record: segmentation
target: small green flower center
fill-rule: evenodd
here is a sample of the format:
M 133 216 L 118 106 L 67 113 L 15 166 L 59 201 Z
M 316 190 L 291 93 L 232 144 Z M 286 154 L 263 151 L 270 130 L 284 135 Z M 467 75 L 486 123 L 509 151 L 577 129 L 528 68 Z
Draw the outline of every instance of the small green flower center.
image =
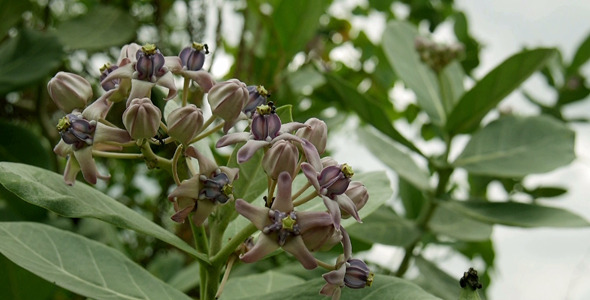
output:
M 206 55 L 207 54 L 209 53 L 208 46 L 207 44 L 203 44 L 195 42 L 192 42 L 192 48 L 198 51 L 204 51 Z
M 233 192 L 233 185 L 228 183 L 223 186 L 221 190 L 224 195 L 229 197 Z
M 290 214 L 281 220 L 283 229 L 286 229 L 292 231 L 294 230 L 294 227 L 297 222 L 296 220 L 292 218 Z
M 370 272 L 367 278 L 366 282 L 366 286 L 370 287 L 372 285 L 374 277 L 374 273 L 372 272 Z
M 261 115 L 267 115 L 271 113 L 272 111 L 272 107 L 268 105 L 261 105 L 256 108 L 257 113 Z
M 350 178 L 354 175 L 354 171 L 353 171 L 352 167 L 345 163 L 346 164 L 342 164 L 341 169 L 341 170 L 345 177 Z
M 157 49 L 155 45 L 156 44 L 151 44 L 147 43 L 141 47 L 142 51 L 147 55 L 151 55 L 155 54 Z
M 101 73 L 103 72 L 111 67 L 111 64 L 110 63 L 106 63 L 99 69 Z
M 262 96 L 266 97 L 270 96 L 269 95 L 268 91 L 263 87 L 265 86 L 259 85 L 256 87 L 257 92 Z
M 66 130 L 70 127 L 71 124 L 67 116 L 65 116 L 59 120 L 57 125 L 56 127 L 59 132 L 62 132 Z

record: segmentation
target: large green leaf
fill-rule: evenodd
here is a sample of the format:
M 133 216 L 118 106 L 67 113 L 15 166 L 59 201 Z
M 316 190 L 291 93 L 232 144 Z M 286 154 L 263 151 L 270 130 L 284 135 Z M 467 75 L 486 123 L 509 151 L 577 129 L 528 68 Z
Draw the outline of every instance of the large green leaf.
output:
M 220 298 L 222 300 L 228 299 L 235 300 L 248 298 L 263 295 L 304 283 L 305 280 L 295 276 L 273 271 L 268 271 L 264 273 L 245 276 L 230 279 L 227 283 Z
M 72 233 L 38 223 L 16 222 L 12 223 L 0 223 L 0 252 L 18 265 L 51 282 L 82 295 L 98 299 L 190 299 L 189 297 L 156 278 L 140 266 L 130 260 L 119 252 L 102 244 Z
M 457 274 L 456 278 L 452 277 L 448 274 L 440 269 L 433 263 L 418 255 L 414 261 L 420 272 L 420 277 L 417 278 L 417 283 L 427 291 L 446 300 L 456 300 L 460 292 L 461 288 L 459 284 L 459 279 L 462 274 Z
M 438 75 L 440 85 L 441 95 L 443 102 L 446 111 L 450 112 L 454 107 L 464 93 L 464 87 L 463 82 L 465 75 L 463 70 L 461 66 L 457 61 L 453 61 L 442 70 Z
M 466 133 L 477 129 L 484 116 L 502 100 L 518 87 L 537 70 L 544 66 L 548 59 L 557 52 L 553 49 L 536 49 L 534 50 L 525 50 L 509 58 L 490 72 L 482 79 L 470 90 L 465 93 L 451 112 L 446 125 L 447 130 L 452 133 Z
M 199 263 L 195 262 L 184 268 L 167 281 L 170 285 L 181 291 L 186 292 L 196 287 L 200 284 Z
M 395 144 L 384 137 L 370 130 L 362 129 L 364 130 L 359 130 L 358 134 L 364 146 L 365 146 L 378 158 L 387 166 L 397 173 L 396 174 L 415 186 L 416 187 L 422 190 L 428 191 L 432 189 L 429 184 L 429 176 L 426 170 L 424 170 L 418 166 L 410 156 L 410 155 L 400 150 Z
M 38 32 L 26 29 L 19 32 L 17 36 L 6 41 L 0 47 L 0 94 L 4 94 L 36 82 L 45 77 L 53 71 L 60 65 L 63 54 L 62 46 L 54 36 L 50 34 Z
M 362 289 L 356 289 L 343 288 L 340 300 L 373 300 L 377 299 L 400 300 L 434 300 L 438 298 L 426 292 L 416 285 L 403 279 L 376 274 L 374 278 L 373 285 Z M 242 300 L 311 300 L 324 299 L 318 294 L 321 288 L 326 282 L 322 278 L 314 280 L 308 281 L 300 285 L 292 286 L 282 290 L 274 291 L 264 295 L 245 298 Z
M 469 218 L 465 218 L 463 214 L 454 211 L 444 206 L 438 206 L 435 211 L 428 225 L 428 227 L 432 232 L 460 240 L 465 241 L 481 241 L 489 239 L 492 233 L 493 227 L 489 224 L 480 222 Z
M 524 227 L 554 227 L 561 228 L 584 227 L 590 226 L 589 222 L 580 216 L 566 210 L 560 208 L 514 202 L 493 202 L 451 201 L 449 202 L 444 202 L 443 205 L 464 215 L 479 221 L 494 224 L 500 224 L 509 226 Z
M 48 169 L 50 168 L 50 158 L 48 150 L 43 147 L 39 137 L 25 127 L 14 125 L 0 119 L 0 140 L 5 142 L 0 145 L 0 161 L 8 161 L 25 163 Z
M 73 187 L 65 184 L 61 175 L 32 166 L 5 162 L 0 162 L 0 183 L 8 190 L 27 202 L 43 207 L 56 213 L 67 217 L 78 218 L 86 217 L 99 219 L 119 227 L 129 229 L 155 237 L 199 258 L 206 261 L 206 257 L 198 252 L 172 233 L 150 221 L 136 212 L 110 197 L 83 183 L 77 182 Z
M 11 27 L 15 25 L 22 17 L 22 14 L 26 11 L 31 8 L 31 1 L 2 1 L 2 8 L 0 11 L 0 20 L 3 20 L 0 23 L 0 39 L 3 39 L 6 35 Z
M 131 15 L 119 8 L 108 6 L 99 5 L 94 7 L 85 14 L 70 20 L 65 21 L 57 26 L 55 33 L 64 45 L 71 49 L 98 50 L 105 49 L 111 46 L 119 46 L 132 40 L 135 35 L 137 23 Z
M 389 62 L 394 69 L 396 73 L 416 95 L 418 103 L 431 119 L 433 123 L 441 125 L 445 123 L 447 114 L 439 93 L 439 87 L 435 73 L 420 61 L 418 54 L 414 47 L 416 37 L 418 37 L 418 32 L 416 28 L 408 23 L 397 21 L 392 21 L 388 23 L 383 35 L 383 41 L 382 45 Z
M 574 132 L 564 124 L 550 117 L 542 116 L 525 117 L 511 116 L 505 116 L 489 124 L 481 130 L 475 133 L 463 151 L 454 162 L 454 166 L 463 168 L 474 174 L 507 177 L 521 177 L 533 173 L 543 173 L 568 164 L 575 158 L 574 149 Z
M 390 208 L 384 206 L 374 212 L 363 220 L 363 224 L 352 224 L 347 230 L 350 236 L 362 241 L 370 243 L 380 243 L 380 244 L 406 247 L 420 237 L 420 230 L 411 222 L 399 216 Z
M 4 256 L 0 255 L 0 277 L 0 299 L 22 300 L 37 299 L 50 299 L 50 296 L 56 291 L 56 286 L 20 267 L 12 262 Z

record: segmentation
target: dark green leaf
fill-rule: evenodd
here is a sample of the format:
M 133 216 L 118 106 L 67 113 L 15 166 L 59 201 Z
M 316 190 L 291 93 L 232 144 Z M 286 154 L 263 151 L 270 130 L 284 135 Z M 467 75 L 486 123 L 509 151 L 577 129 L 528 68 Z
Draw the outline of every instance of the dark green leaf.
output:
M 439 268 L 433 263 L 425 259 L 421 256 L 417 256 L 415 260 L 416 265 L 420 272 L 420 276 L 416 282 L 427 291 L 445 300 L 456 300 L 459 294 L 461 289 L 459 281 L 461 274 L 457 274 L 456 279 Z
M 544 116 L 523 117 L 513 116 L 505 116 L 489 124 L 485 128 L 475 133 L 463 151 L 455 161 L 454 166 L 463 168 L 474 174 L 508 177 L 521 177 L 533 173 L 543 173 L 568 164 L 575 158 L 574 147 L 574 132 L 564 124 L 552 118 Z
M 41 138 L 36 135 L 26 128 L 5 122 L 0 120 L 0 140 L 4 142 L 0 146 L 0 161 L 5 161 L 25 163 L 47 169 L 50 169 L 50 158 L 48 150 L 44 148 L 41 142 Z
M 8 32 L 10 28 L 14 26 L 22 17 L 23 13 L 31 8 L 31 1 L 2 1 L 2 8 L 0 11 L 0 20 L 3 20 L 0 23 L 0 40 L 4 38 Z
M 403 178 L 399 178 L 398 183 L 399 189 L 398 194 L 401 199 L 405 212 L 405 217 L 409 219 L 416 219 L 419 215 L 426 200 L 422 191 L 418 189 L 411 184 Z
M 471 89 L 464 94 L 452 111 L 448 119 L 446 126 L 447 130 L 454 134 L 471 132 L 478 128 L 481 121 L 488 112 L 520 85 L 536 71 L 543 67 L 548 59 L 557 52 L 553 49 L 537 49 L 533 50 L 526 50 L 514 55 L 506 60 L 490 72 Z
M 53 35 L 25 29 L 19 32 L 17 36 L 12 38 L 0 45 L 0 94 L 4 94 L 8 92 L 13 91 L 36 82 L 40 80 L 55 70 L 60 65 L 63 54 L 62 46 Z
M 220 298 L 222 300 L 229 299 L 233 300 L 250 298 L 267 294 L 301 284 L 305 282 L 305 280 L 295 276 L 272 271 L 268 271 L 264 273 L 232 278 L 227 283 Z
M 172 233 L 150 221 L 138 213 L 122 204 L 114 199 L 83 183 L 78 182 L 73 186 L 68 186 L 64 183 L 62 175 L 27 165 L 4 162 L 0 162 L 0 183 L 8 190 L 27 202 L 40 206 L 64 216 L 74 218 L 82 218 L 87 217 L 99 219 L 119 227 L 129 229 L 155 237 L 199 258 L 206 261 L 205 257 Z
M 0 299 L 20 300 L 39 299 L 49 299 L 56 289 L 55 285 L 43 279 L 20 267 L 12 262 L 4 256 L 0 255 L 0 277 Z
M 120 46 L 130 41 L 134 38 L 137 26 L 137 23 L 130 14 L 118 8 L 109 6 L 98 5 L 93 7 L 88 13 L 62 23 L 57 26 L 55 33 L 63 44 L 71 49 L 82 49 L 91 51 L 105 49 L 111 46 Z
M 462 68 L 469 74 L 471 74 L 472 70 L 479 65 L 479 55 L 480 45 L 477 40 L 472 37 L 469 33 L 469 28 L 467 18 L 463 12 L 456 12 L 453 17 L 454 21 L 454 31 L 455 35 L 459 41 L 464 45 L 465 49 L 465 55 L 461 61 Z
M 200 281 L 199 268 L 199 262 L 194 262 L 184 268 L 178 272 L 169 280 L 168 279 L 168 284 L 183 292 L 187 292 L 195 287 L 199 286 Z
M 383 206 L 364 219 L 362 224 L 352 224 L 347 230 L 350 236 L 362 241 L 373 243 L 378 243 L 388 245 L 406 247 L 416 240 L 420 235 L 419 229 L 411 222 L 399 216 L 389 207 Z
M 396 73 L 416 95 L 418 103 L 421 107 L 429 116 L 433 123 L 441 125 L 446 122 L 447 113 L 440 97 L 440 92 L 435 73 L 419 60 L 419 57 L 414 47 L 416 37 L 418 37 L 417 29 L 408 23 L 397 21 L 391 21 L 387 26 L 384 32 L 382 45 L 389 62 L 394 69 Z
M 539 187 L 532 190 L 527 190 L 526 192 L 532 196 L 534 198 L 549 198 L 561 196 L 567 192 L 567 189 L 566 189 L 559 187 Z
M 72 233 L 37 223 L 14 222 L 10 223 L 0 223 L 0 252 L 22 267 L 47 280 L 84 296 L 100 299 L 189 299 L 189 297 L 161 281 L 117 251 L 102 244 Z
M 590 33 L 586 38 L 580 45 L 577 49 L 573 59 L 570 65 L 567 69 L 568 69 L 568 74 L 572 74 L 588 61 L 589 58 L 590 60 Z
M 553 227 L 562 228 L 585 227 L 590 226 L 589 222 L 580 216 L 564 209 L 516 202 L 491 202 L 453 201 L 443 203 L 448 209 L 456 211 L 475 220 L 488 223 L 520 227 Z

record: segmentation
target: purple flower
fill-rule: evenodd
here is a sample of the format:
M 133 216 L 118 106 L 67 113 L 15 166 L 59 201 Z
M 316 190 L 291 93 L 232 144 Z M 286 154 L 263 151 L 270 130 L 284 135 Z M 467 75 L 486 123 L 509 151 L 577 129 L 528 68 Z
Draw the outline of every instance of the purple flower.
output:
M 198 160 L 199 166 L 199 173 L 187 180 L 184 180 L 173 192 L 169 194 L 168 199 L 174 202 L 174 207 L 176 212 L 171 218 L 176 222 L 182 223 L 191 212 L 195 212 L 193 216 L 193 220 L 196 225 L 202 225 L 217 204 L 223 204 L 232 199 L 233 199 L 233 190 L 232 183 L 238 176 L 239 169 L 235 168 L 220 167 L 216 164 L 198 152 L 191 145 L 185 152 L 185 154 Z
M 248 86 L 247 88 L 249 93 L 249 97 L 247 102 L 245 106 L 242 111 L 249 117 L 253 116 L 254 112 L 255 112 L 257 107 L 262 105 L 267 104 L 267 100 L 270 94 L 261 84 L 257 86 Z
M 205 54 L 209 53 L 207 44 L 201 44 L 193 42 L 191 46 L 185 48 L 180 52 L 179 57 L 181 65 L 181 69 L 173 69 L 172 72 L 187 78 L 191 79 L 197 83 L 206 94 L 216 83 L 210 74 L 206 71 L 202 70 L 205 60 Z
M 325 166 L 319 171 L 313 166 L 307 163 L 301 163 L 301 169 L 308 180 L 316 190 L 318 195 L 322 198 L 324 203 L 331 215 L 336 228 L 340 228 L 341 216 L 341 209 L 353 216 L 357 221 L 361 222 L 360 218 L 357 211 L 355 203 L 345 193 L 349 185 L 351 178 L 354 174 L 351 167 L 346 164 L 338 165 L 331 165 Z M 324 162 L 328 160 L 324 159 Z
M 255 206 L 241 199 L 236 200 L 236 210 L 242 215 L 247 218 L 261 231 L 256 244 L 252 249 L 240 257 L 242 261 L 249 263 L 257 261 L 263 258 L 263 257 L 281 247 L 286 251 L 295 256 L 306 269 L 312 269 L 318 266 L 315 259 L 306 247 L 301 234 L 311 230 L 324 227 L 331 224 L 331 218 L 326 212 L 294 212 L 291 196 L 291 177 L 286 171 L 279 175 L 277 186 L 277 195 L 270 208 Z

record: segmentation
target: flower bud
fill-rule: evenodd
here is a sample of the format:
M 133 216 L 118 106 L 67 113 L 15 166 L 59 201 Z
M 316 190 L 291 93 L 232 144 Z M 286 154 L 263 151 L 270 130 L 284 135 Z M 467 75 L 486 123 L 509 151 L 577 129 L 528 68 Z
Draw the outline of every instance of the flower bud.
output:
M 205 58 L 205 54 L 209 53 L 207 44 L 201 44 L 193 42 L 191 47 L 186 47 L 180 52 L 179 57 L 181 61 L 182 67 L 188 70 L 192 71 L 196 71 L 201 70 L 204 64 Z
M 137 74 L 137 79 L 143 80 L 145 81 L 156 82 L 158 77 L 162 76 L 168 71 L 164 66 L 165 62 L 165 58 L 156 47 L 155 45 L 151 44 L 147 44 L 142 46 L 140 50 L 136 52 L 136 57 L 137 61 L 135 67 Z
M 361 182 L 357 181 L 354 181 L 349 184 L 348 188 L 345 193 L 353 202 L 355 206 L 357 211 L 358 211 L 364 207 L 369 198 L 368 192 L 365 186 Z M 342 213 L 342 218 L 346 218 L 350 217 L 350 214 L 343 210 Z
M 220 117 L 225 120 L 226 124 L 223 131 L 227 132 L 235 122 L 239 116 L 248 98 L 248 91 L 246 85 L 242 82 L 236 79 L 231 79 L 227 81 L 215 84 L 209 91 L 208 98 L 213 114 Z
M 158 107 L 152 104 L 151 100 L 147 98 L 136 98 L 131 101 L 130 104 L 123 114 L 123 124 L 133 139 L 151 138 L 151 137 L 155 136 L 160 124 L 161 116 L 161 112 Z
M 326 147 L 327 137 L 327 126 L 325 122 L 316 118 L 310 118 L 304 123 L 309 127 L 304 127 L 297 130 L 296 135 L 302 138 L 306 139 L 314 145 L 320 154 L 324 153 Z
M 72 73 L 64 72 L 58 72 L 48 83 L 48 91 L 50 96 L 60 110 L 68 113 L 77 108 L 81 109 L 85 107 L 87 102 L 93 95 L 91 85 L 87 80 L 80 76 Z
M 297 147 L 288 141 L 282 140 L 275 143 L 265 154 L 263 158 L 262 165 L 264 170 L 272 179 L 276 180 L 281 172 L 286 171 L 294 178 L 299 156 Z
M 318 181 L 323 194 L 331 198 L 336 195 L 339 195 L 345 192 L 347 189 L 351 180 L 350 178 L 354 174 L 351 167 L 346 164 L 342 164 L 341 166 L 329 166 L 324 168 L 318 177 Z
M 267 103 L 267 98 L 270 97 L 270 93 L 261 85 L 256 86 L 248 86 L 247 88 L 249 93 L 249 97 L 247 103 L 243 109 L 243 112 L 249 117 L 253 115 L 256 110 L 257 106 L 263 105 Z
M 184 107 L 176 109 L 169 114 L 168 119 L 168 135 L 182 143 L 182 144 L 187 145 L 197 134 L 203 124 L 203 118 L 202 111 L 193 104 L 190 104 Z
M 87 120 L 80 114 L 71 113 L 60 119 L 57 128 L 63 141 L 67 144 L 72 145 L 74 150 L 78 150 L 85 147 L 85 146 L 92 145 L 94 140 L 94 135 L 97 124 L 95 120 Z
M 373 285 L 372 284 L 374 275 L 363 261 L 358 259 L 348 259 L 346 266 L 346 272 L 344 278 L 344 282 L 347 287 L 354 289 L 358 289 Z

